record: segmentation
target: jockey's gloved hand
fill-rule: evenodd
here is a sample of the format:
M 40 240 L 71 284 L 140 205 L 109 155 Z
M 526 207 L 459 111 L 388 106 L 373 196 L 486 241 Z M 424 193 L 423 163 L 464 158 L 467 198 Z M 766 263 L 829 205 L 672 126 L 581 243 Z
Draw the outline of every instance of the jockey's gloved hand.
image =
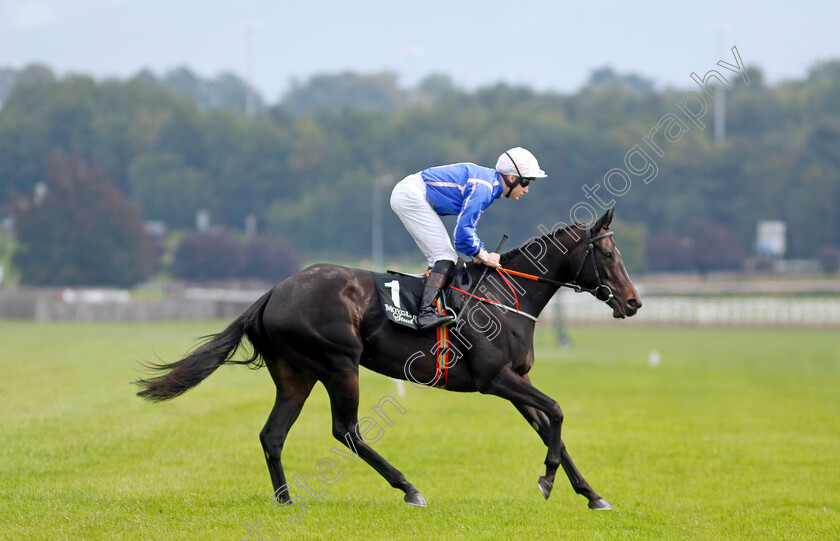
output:
M 483 248 L 481 248 L 476 256 L 477 260 L 487 266 L 494 268 L 500 267 L 500 254 L 493 252 L 489 253 Z

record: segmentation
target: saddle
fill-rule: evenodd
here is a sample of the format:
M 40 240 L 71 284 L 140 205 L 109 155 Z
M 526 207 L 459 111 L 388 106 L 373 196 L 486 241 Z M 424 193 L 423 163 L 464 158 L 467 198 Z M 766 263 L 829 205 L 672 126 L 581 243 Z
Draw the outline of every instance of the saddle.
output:
M 418 314 L 427 274 L 408 274 L 389 270 L 384 273 L 372 272 L 375 285 L 383 310 L 387 318 L 395 323 L 416 329 L 420 329 L 416 320 Z M 449 311 L 457 316 L 460 312 L 464 299 L 464 294 L 454 290 L 452 286 L 468 292 L 472 285 L 465 261 L 459 259 L 452 272 L 452 277 L 450 283 L 445 285 L 439 306 L 439 311 Z

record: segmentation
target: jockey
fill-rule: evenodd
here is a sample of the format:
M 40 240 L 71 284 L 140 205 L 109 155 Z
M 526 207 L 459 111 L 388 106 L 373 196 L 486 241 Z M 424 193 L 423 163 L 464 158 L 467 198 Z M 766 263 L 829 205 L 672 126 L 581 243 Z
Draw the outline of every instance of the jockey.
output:
M 500 256 L 496 253 L 488 253 L 476 233 L 476 225 L 483 211 L 502 195 L 516 201 L 528 192 L 528 186 L 534 179 L 547 177 L 532 154 L 521 146 L 508 150 L 499 157 L 494 170 L 469 163 L 462 163 L 429 168 L 408 176 L 397 184 L 393 190 L 390 201 L 391 206 L 426 257 L 431 271 L 424 290 L 418 320 L 420 329 L 453 323 L 455 317 L 450 314 L 436 314 L 435 302 L 440 292 L 447 284 L 457 258 L 456 250 L 475 258 L 481 263 L 495 268 L 500 265 Z M 440 215 L 457 215 L 454 231 L 454 249 Z

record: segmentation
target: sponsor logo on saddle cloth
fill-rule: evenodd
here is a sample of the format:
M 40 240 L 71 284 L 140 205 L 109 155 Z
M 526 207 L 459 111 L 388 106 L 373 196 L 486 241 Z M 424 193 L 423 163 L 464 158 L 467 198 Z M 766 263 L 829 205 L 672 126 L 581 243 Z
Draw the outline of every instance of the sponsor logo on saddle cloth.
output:
M 372 273 L 381 304 L 386 317 L 393 322 L 402 325 L 418 330 L 417 315 L 424 287 L 424 280 L 417 276 L 407 275 L 389 271 L 385 273 Z M 448 326 L 440 326 L 420 331 L 436 340 L 435 354 L 437 376 L 430 386 L 446 388 L 450 358 L 449 335 L 450 330 Z M 442 313 L 446 310 L 452 310 L 439 297 L 436 303 L 437 312 Z M 452 290 L 447 289 L 446 293 L 452 294 Z
M 372 273 L 381 304 L 387 318 L 395 323 L 418 330 L 417 317 L 419 310 L 419 304 L 423 293 L 424 283 L 421 278 L 389 271 L 385 273 Z
M 411 275 L 389 270 L 385 273 L 371 272 L 375 285 L 383 309 L 388 319 L 398 324 L 418 329 L 417 317 L 425 283 L 425 275 Z M 438 314 L 446 310 L 457 315 L 463 303 L 464 295 L 448 287 L 443 292 L 443 302 L 438 301 L 437 306 Z M 463 261 L 459 261 L 456 265 L 453 275 L 452 284 L 462 290 L 470 290 L 470 280 Z

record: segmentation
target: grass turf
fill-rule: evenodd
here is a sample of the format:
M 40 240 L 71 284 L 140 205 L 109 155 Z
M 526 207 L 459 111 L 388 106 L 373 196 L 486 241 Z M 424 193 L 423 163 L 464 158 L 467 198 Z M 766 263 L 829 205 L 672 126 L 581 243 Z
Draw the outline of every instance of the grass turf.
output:
M 283 511 L 272 506 L 270 480 L 257 436 L 273 402 L 274 388 L 266 371 L 253 372 L 243 367 L 223 367 L 200 386 L 168 404 L 147 404 L 133 395 L 139 360 L 173 360 L 193 346 L 196 337 L 221 330 L 226 322 L 142 324 L 42 324 L 0 321 L 0 435 L 0 539 L 256 539 L 255 526 L 263 538 L 412 538 L 717 539 L 837 539 L 840 522 L 840 341 L 837 330 L 682 329 L 609 326 L 571 328 L 572 349 L 556 348 L 550 328 L 540 331 L 532 382 L 559 402 L 565 413 L 564 440 L 585 477 L 615 508 L 610 512 L 591 512 L 560 471 L 551 498 L 545 502 L 536 487 L 546 452 L 539 438 L 509 403 L 498 398 L 411 387 L 399 398 L 393 381 L 364 370 L 361 376 L 360 416 L 374 416 L 373 408 L 384 395 L 394 396 L 406 411 L 403 416 L 390 409 L 393 426 L 380 423 L 381 439 L 373 446 L 412 481 L 428 500 L 428 508 L 411 507 L 366 464 L 335 456 L 326 393 L 318 385 L 290 434 L 283 457 L 288 479 L 305 478 L 315 495 L 292 486 L 297 505 Z M 333 484 L 325 485 L 313 477 L 325 457 L 334 457 Z M 660 353 L 661 364 L 653 368 L 647 361 L 652 350 Z

